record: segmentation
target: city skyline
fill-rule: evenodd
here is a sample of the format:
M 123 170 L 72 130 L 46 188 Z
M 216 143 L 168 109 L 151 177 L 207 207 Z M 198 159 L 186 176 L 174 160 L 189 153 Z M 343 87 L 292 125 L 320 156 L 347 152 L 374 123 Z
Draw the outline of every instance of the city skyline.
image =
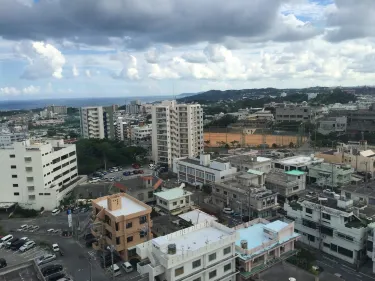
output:
M 88 97 L 150 96 L 200 92 L 212 89 L 224 90 L 229 89 L 273 87 L 278 88 L 292 88 L 320 86 L 344 86 L 371 85 L 375 78 L 374 69 L 375 54 L 374 41 L 375 32 L 371 28 L 373 21 L 371 16 L 375 9 L 375 3 L 370 1 L 291 0 L 216 2 L 181 1 L 178 6 L 172 1 L 142 1 L 142 4 L 128 1 L 97 1 L 95 6 L 84 0 L 70 2 L 39 0 L 0 0 L 3 8 L 0 12 L 0 100 Z

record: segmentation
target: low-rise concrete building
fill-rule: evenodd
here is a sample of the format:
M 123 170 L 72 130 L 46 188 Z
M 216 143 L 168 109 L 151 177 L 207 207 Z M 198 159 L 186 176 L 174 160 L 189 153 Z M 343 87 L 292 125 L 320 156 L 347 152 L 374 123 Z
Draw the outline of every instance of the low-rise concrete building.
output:
M 239 238 L 236 242 L 236 252 L 238 256 L 238 268 L 240 272 L 238 280 L 248 280 L 255 275 L 284 260 L 297 253 L 294 243 L 299 239 L 300 235 L 294 231 L 294 222 L 286 223 L 278 220 L 270 223 L 269 221 L 259 218 L 246 223 L 245 223 L 234 228 L 239 235 Z
M 313 116 L 312 111 L 310 106 L 308 106 L 307 102 L 303 102 L 300 104 L 289 104 L 285 103 L 280 106 L 276 107 L 275 120 L 278 122 L 292 122 L 290 121 L 299 122 L 307 122 L 311 120 Z
M 137 265 L 137 271 L 142 275 L 148 275 L 148 281 L 160 280 L 173 281 L 231 281 L 236 280 L 237 271 L 236 270 L 235 260 L 236 256 L 235 251 L 235 244 L 238 239 L 238 235 L 236 231 L 214 221 L 197 224 L 193 226 L 161 237 L 155 238 L 150 241 L 137 246 L 137 253 L 141 260 Z
M 276 212 L 279 207 L 277 200 L 277 192 L 272 191 L 264 188 L 264 173 L 259 172 L 256 174 L 250 172 L 248 173 L 240 173 L 232 178 L 219 183 L 216 183 L 212 189 L 212 203 L 221 208 L 228 207 L 232 208 L 234 211 L 243 216 L 267 218 L 271 218 L 276 216 Z
M 134 141 L 140 141 L 148 139 L 150 139 L 152 134 L 152 125 L 146 125 L 142 126 L 131 126 L 130 131 L 131 140 Z
M 236 155 L 228 156 L 224 158 L 220 158 L 224 161 L 231 163 L 232 167 L 236 167 L 238 172 L 242 171 L 246 172 L 250 169 L 260 171 L 266 173 L 268 173 L 271 169 L 271 165 L 272 159 L 255 155 L 254 153 L 249 153 L 247 154 L 245 153 L 241 155 Z
M 210 158 L 210 154 L 201 154 L 199 159 L 195 158 L 190 158 L 186 157 L 182 158 L 175 158 L 173 161 L 173 172 L 177 174 L 179 181 L 184 182 L 195 185 L 211 184 L 221 180 L 228 176 L 230 176 L 235 173 L 236 173 L 237 169 L 231 165 L 231 163 L 226 160 L 217 159 L 212 161 Z
M 108 246 L 113 246 L 115 250 L 119 253 L 124 260 L 127 261 L 136 255 L 135 246 L 153 238 L 151 233 L 152 223 L 150 215 L 152 210 L 151 207 L 125 193 L 120 193 L 112 195 L 98 198 L 92 201 L 94 220 L 92 229 L 92 233 L 99 241 L 93 244 L 93 249 L 104 249 Z
M 318 132 L 324 135 L 327 135 L 331 133 L 339 133 L 346 132 L 347 121 L 347 117 L 346 116 L 342 116 L 340 117 L 329 117 L 325 119 L 321 120 L 319 120 L 318 127 Z
M 340 187 L 351 183 L 351 177 L 354 172 L 354 170 L 351 166 L 347 164 L 343 165 L 330 163 L 320 163 L 318 164 L 310 165 L 308 173 L 311 182 L 316 182 L 319 186 Z
M 269 173 L 266 178 L 266 188 L 272 190 L 278 193 L 279 201 L 283 203 L 286 198 L 294 197 L 306 189 L 306 173 L 298 170 L 285 171 L 275 170 Z
M 285 221 L 290 222 L 294 221 L 295 225 L 295 231 L 302 235 L 300 241 L 312 247 L 319 249 L 323 252 L 345 261 L 354 265 L 358 265 L 366 256 L 366 251 L 367 227 L 355 213 L 359 214 L 354 206 L 353 200 L 342 197 L 338 199 L 323 197 L 319 195 L 313 198 L 310 194 L 308 198 L 301 198 L 297 201 L 289 201 L 284 204 L 284 209 L 286 212 Z
M 156 201 L 156 206 L 164 210 L 168 213 L 175 215 L 179 214 L 191 209 L 192 203 L 191 198 L 192 193 L 188 191 L 183 189 L 183 186 L 170 189 L 166 189 L 155 193 L 154 194 Z
M 324 159 L 315 157 L 312 155 L 313 156 L 295 155 L 297 156 L 293 156 L 281 159 L 273 160 L 272 163 L 272 169 L 280 171 L 290 171 L 294 170 L 307 171 L 309 166 L 313 164 L 320 163 L 324 162 Z

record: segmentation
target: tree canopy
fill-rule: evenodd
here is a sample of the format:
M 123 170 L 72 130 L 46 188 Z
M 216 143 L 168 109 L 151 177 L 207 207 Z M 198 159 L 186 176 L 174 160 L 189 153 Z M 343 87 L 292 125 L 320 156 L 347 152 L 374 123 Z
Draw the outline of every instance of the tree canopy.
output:
M 147 152 L 143 147 L 127 146 L 122 142 L 103 139 L 104 140 L 92 139 L 81 139 L 76 144 L 77 150 L 78 168 L 79 174 L 89 174 L 100 169 L 107 167 L 124 165 L 128 165 L 137 161 L 137 157 L 143 158 Z

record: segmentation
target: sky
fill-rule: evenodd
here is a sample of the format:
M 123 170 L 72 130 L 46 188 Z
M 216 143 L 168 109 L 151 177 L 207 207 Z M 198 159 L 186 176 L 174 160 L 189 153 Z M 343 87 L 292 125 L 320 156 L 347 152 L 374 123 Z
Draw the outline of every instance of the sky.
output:
M 158 0 L 0 0 L 0 100 L 62 98 L 155 96 L 198 92 L 214 89 L 220 90 L 269 87 L 290 88 L 321 86 L 346 86 L 373 85 L 375 78 L 375 0 Z

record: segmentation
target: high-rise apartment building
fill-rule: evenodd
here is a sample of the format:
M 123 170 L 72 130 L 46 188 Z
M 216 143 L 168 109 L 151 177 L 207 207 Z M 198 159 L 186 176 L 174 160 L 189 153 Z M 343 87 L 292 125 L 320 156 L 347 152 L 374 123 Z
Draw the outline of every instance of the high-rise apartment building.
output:
M 33 143 L 28 140 L 21 142 L 16 142 L 9 146 L 0 148 L 0 175 L 2 182 L 0 186 L 1 202 L 16 203 L 20 204 L 22 207 L 39 210 L 43 207 L 46 210 L 51 210 L 60 205 L 60 201 L 73 189 L 79 180 L 77 169 L 76 146 L 73 144 L 64 144 L 64 140 L 51 140 L 41 143 Z
M 179 104 L 175 101 L 164 101 L 160 104 L 154 105 L 152 107 L 152 153 L 154 161 L 159 164 L 171 167 L 173 162 L 173 158 L 188 157 L 194 157 L 200 155 L 203 151 L 203 110 L 199 104 Z
M 85 138 L 94 138 L 101 139 L 106 138 L 113 139 L 115 135 L 114 117 L 114 113 L 116 109 L 116 106 L 112 106 L 104 107 L 99 106 L 97 107 L 82 107 L 80 110 L 81 122 L 81 126 L 82 136 Z
M 47 107 L 47 111 L 50 112 L 55 113 L 53 114 L 67 115 L 67 106 L 60 106 L 52 105 Z

